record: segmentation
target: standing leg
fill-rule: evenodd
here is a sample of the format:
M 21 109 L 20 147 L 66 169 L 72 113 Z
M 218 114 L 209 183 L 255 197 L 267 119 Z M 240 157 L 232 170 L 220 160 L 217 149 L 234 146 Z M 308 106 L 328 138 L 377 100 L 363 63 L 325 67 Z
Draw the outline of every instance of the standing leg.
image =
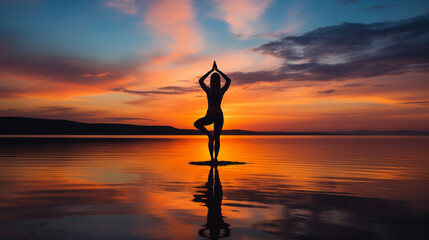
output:
M 223 114 L 220 114 L 219 116 L 214 123 L 214 137 L 215 157 L 215 161 L 217 161 L 217 159 L 220 147 L 220 136 L 222 129 L 224 120 L 223 118 Z
M 195 120 L 194 126 L 203 133 L 207 135 L 209 139 L 208 142 L 209 154 L 210 152 L 211 160 L 215 159 L 213 157 L 213 144 L 214 138 L 212 134 L 203 126 L 207 125 L 212 124 L 214 120 L 207 116 L 206 116 L 202 118 L 201 118 L 196 121 Z
M 213 161 L 214 160 L 213 155 L 213 150 L 214 138 L 213 136 L 209 136 L 208 145 L 210 156 L 211 157 L 211 161 Z

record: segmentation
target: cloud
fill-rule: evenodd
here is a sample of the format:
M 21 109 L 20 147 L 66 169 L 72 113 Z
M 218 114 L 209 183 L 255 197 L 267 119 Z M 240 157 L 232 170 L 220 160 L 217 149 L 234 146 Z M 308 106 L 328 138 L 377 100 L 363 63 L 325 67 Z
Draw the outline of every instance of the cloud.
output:
M 330 90 L 318 91 L 318 93 L 325 94 L 330 94 L 335 92 L 338 90 L 332 89 L 328 89 Z
M 147 96 L 148 95 L 176 95 L 195 92 L 202 91 L 197 87 L 192 87 L 172 86 L 165 86 L 167 87 L 162 87 L 158 88 L 155 90 L 144 91 L 140 91 L 130 90 L 123 87 L 121 87 L 113 89 L 113 91 L 122 92 L 131 94 Z
M 106 0 L 105 6 L 115 8 L 124 13 L 129 14 L 140 14 L 142 19 L 142 23 L 145 24 L 152 33 L 154 46 L 152 47 L 155 53 L 148 54 L 155 63 L 164 63 L 172 61 L 185 56 L 197 53 L 204 47 L 204 43 L 201 32 L 195 19 L 195 11 L 191 0 L 165 0 L 149 1 L 127 0 Z
M 409 102 L 404 102 L 400 104 L 429 104 L 429 101 L 413 101 Z
M 395 7 L 399 6 L 401 4 L 392 4 L 390 5 L 380 5 L 369 7 L 362 8 L 361 11 L 371 11 L 376 10 L 374 11 L 380 10 L 384 10 Z
M 28 117 L 41 118 L 60 119 L 58 118 L 64 119 L 80 121 L 92 121 L 96 120 L 100 115 L 109 114 L 113 113 L 100 110 L 94 110 L 88 109 L 88 110 L 76 107 L 58 106 L 40 106 L 29 109 L 22 108 L 18 109 L 14 108 L 0 109 L 0 115 L 5 116 L 15 116 Z
M 161 0 L 152 2 L 147 6 L 147 10 L 145 13 L 143 22 L 154 32 L 156 41 L 162 43 L 161 47 L 165 50 L 165 41 L 168 40 L 168 45 L 169 49 L 168 55 L 159 57 L 158 60 L 172 60 L 187 55 L 196 53 L 202 49 L 203 45 L 203 40 L 199 29 L 195 20 L 195 15 L 191 0 Z
M 365 85 L 366 84 L 359 83 L 356 83 L 352 84 L 348 84 L 342 86 L 344 87 L 360 87 Z
M 219 10 L 218 16 L 229 24 L 230 31 L 238 37 L 246 38 L 254 36 L 260 33 L 262 27 L 260 23 L 260 18 L 273 0 L 237 0 L 233 1 L 223 0 L 213 0 Z
M 82 107 L 56 106 L 41 106 L 30 109 L 15 109 L 17 108 L 0 109 L 0 116 L 12 116 L 29 117 L 36 118 L 59 119 L 64 119 L 82 122 L 97 122 L 125 121 L 132 122 L 136 120 L 141 121 L 158 121 L 153 119 L 148 118 L 134 117 L 119 117 L 122 116 L 127 116 L 127 113 L 123 113 L 115 111 L 111 111 L 104 109 L 102 110 L 84 109 Z M 117 117 L 109 117 L 111 116 L 119 116 Z
M 136 6 L 136 0 L 109 0 L 105 2 L 105 6 L 116 8 L 124 13 L 129 14 L 137 14 L 138 10 L 138 9 Z
M 382 22 L 369 24 L 349 23 L 320 28 L 306 33 L 300 36 L 287 36 L 277 41 L 273 41 L 254 49 L 258 52 L 278 57 L 284 60 L 283 66 L 275 71 L 241 72 L 230 73 L 237 78 L 240 84 L 254 83 L 261 81 L 301 80 L 312 81 L 323 81 L 340 80 L 402 74 L 412 72 L 425 72 L 429 71 L 429 46 L 429 14 L 416 17 L 396 22 Z
M 88 85 L 102 83 L 114 80 L 125 75 L 131 71 L 136 67 L 136 63 L 127 62 L 113 63 L 105 63 L 93 60 L 80 58 L 73 58 L 59 55 L 45 54 L 37 54 L 28 52 L 24 50 L 17 44 L 12 42 L 12 40 L 19 42 L 23 39 L 0 39 L 0 71 L 2 74 L 24 76 L 29 79 L 49 80 L 48 81 Z
M 108 76 L 110 76 L 115 75 L 109 72 L 102 72 L 104 73 L 93 74 L 89 74 L 89 73 L 81 75 L 84 77 L 91 77 L 100 78 Z
M 288 75 L 286 74 L 279 73 L 275 71 L 257 71 L 255 72 L 236 72 L 228 73 L 228 76 L 234 81 L 233 84 L 235 85 L 239 85 L 250 84 L 259 82 L 263 81 L 264 82 L 273 82 L 282 80 L 287 79 Z
M 1 51 L 0 56 L 0 70 L 8 75 L 13 75 L 24 76 L 30 79 L 48 80 L 49 81 L 87 85 L 91 85 L 113 80 L 125 74 L 127 69 L 126 65 L 122 70 L 119 64 L 105 64 L 85 59 L 69 58 L 57 56 L 26 55 L 13 54 L 10 52 Z M 106 70 L 112 71 L 106 74 Z
M 76 94 L 98 93 L 110 89 L 112 85 L 124 84 L 131 75 L 134 74 L 139 63 L 136 61 L 126 61 L 111 63 L 90 59 L 64 56 L 59 54 L 39 53 L 35 53 L 25 48 L 23 42 L 28 40 L 12 34 L 4 38 L 0 38 L 0 74 L 1 84 L 0 97 L 13 97 L 23 95 L 50 95 L 64 96 Z

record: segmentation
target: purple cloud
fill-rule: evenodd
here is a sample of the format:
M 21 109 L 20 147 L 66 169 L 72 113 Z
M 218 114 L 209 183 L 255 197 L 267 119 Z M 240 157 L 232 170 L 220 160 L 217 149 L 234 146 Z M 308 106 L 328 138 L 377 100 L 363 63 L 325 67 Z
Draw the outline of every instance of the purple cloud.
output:
M 383 22 L 367 24 L 349 23 L 320 28 L 306 33 L 300 36 L 288 36 L 276 41 L 272 41 L 254 49 L 261 53 L 275 56 L 284 60 L 284 66 L 274 71 L 242 72 L 229 73 L 239 84 L 249 84 L 262 81 L 266 82 L 286 80 L 317 81 L 328 81 L 402 74 L 412 72 L 429 72 L 429 21 L 429 14 L 416 17 L 396 22 Z

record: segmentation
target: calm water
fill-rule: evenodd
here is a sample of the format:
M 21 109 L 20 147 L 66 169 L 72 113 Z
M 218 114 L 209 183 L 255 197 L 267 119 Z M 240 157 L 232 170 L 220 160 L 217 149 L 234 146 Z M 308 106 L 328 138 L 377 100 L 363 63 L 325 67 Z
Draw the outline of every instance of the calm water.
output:
M 106 138 L 95 137 L 53 138 L 0 138 L 0 239 L 194 239 L 226 237 L 233 239 L 428 239 L 429 203 L 429 137 L 341 136 L 223 136 L 219 160 L 248 163 L 243 165 L 234 165 L 214 167 L 188 164 L 209 160 L 205 138 L 201 136 L 127 137 Z

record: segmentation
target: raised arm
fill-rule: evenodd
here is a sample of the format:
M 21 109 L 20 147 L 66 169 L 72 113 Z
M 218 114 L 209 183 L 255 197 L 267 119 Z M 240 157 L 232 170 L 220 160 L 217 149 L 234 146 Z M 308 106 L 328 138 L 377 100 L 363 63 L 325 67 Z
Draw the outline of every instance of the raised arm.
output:
M 199 79 L 199 83 L 201 87 L 205 92 L 209 91 L 209 87 L 207 87 L 205 83 L 204 82 L 204 81 L 210 73 L 214 71 L 214 69 L 212 69 L 203 76 Z
M 229 86 L 230 86 L 231 80 L 228 76 L 221 71 L 217 69 L 217 72 L 219 72 L 223 78 L 224 78 L 226 82 L 222 88 L 221 87 L 221 92 L 224 93 L 228 90 Z

